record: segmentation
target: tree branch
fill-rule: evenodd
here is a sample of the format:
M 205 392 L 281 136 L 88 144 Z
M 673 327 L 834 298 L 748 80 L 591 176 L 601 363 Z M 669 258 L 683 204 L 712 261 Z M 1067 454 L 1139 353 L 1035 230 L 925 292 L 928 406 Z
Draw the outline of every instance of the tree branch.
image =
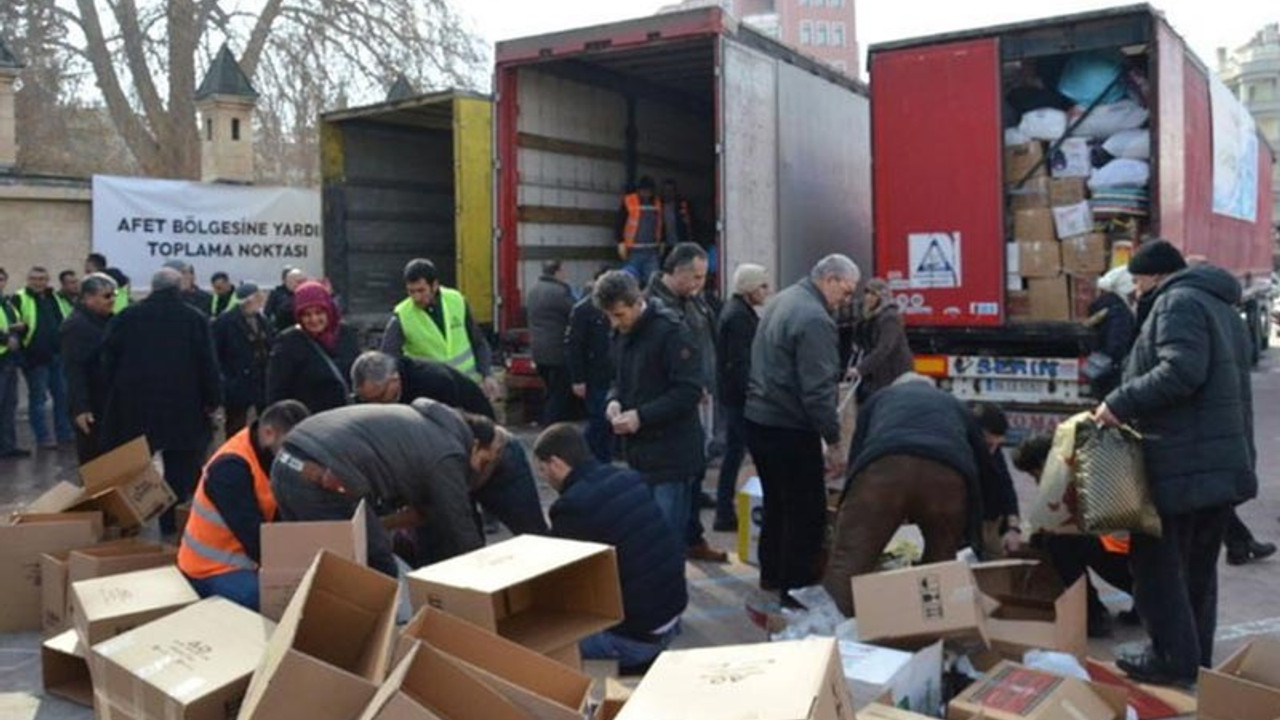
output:
M 267 42 L 270 36 L 273 23 L 280 14 L 283 6 L 283 0 L 268 0 L 252 31 L 247 45 L 240 60 L 240 66 L 245 75 L 252 80 L 254 76 Z
M 111 5 L 123 38 L 124 52 L 126 63 L 148 121 L 152 128 L 158 131 L 156 136 L 163 142 L 167 139 L 162 131 L 165 127 L 164 116 L 165 110 L 147 62 L 144 46 L 146 39 L 139 24 L 138 11 L 133 0 L 119 0 Z

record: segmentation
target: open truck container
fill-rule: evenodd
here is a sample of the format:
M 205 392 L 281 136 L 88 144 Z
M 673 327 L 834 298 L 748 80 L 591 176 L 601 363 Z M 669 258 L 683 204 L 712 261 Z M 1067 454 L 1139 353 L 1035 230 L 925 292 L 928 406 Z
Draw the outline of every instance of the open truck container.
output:
M 1091 51 L 1120 52 L 1130 73 L 1124 84 L 1137 82 L 1149 113 L 1150 174 L 1137 227 L 1145 237 L 1161 237 L 1236 274 L 1244 283 L 1270 277 L 1272 262 L 1272 153 L 1241 106 L 1194 55 L 1161 14 L 1148 5 L 1134 6 L 872 46 L 869 61 L 873 101 L 876 272 L 890 279 L 904 312 L 919 371 L 938 378 L 958 397 L 1011 404 L 1015 431 L 1044 431 L 1064 413 L 1091 403 L 1081 371 L 1090 347 L 1090 332 L 1082 322 L 1098 275 L 1062 276 L 1070 320 L 1043 322 L 1027 317 L 1025 303 L 1031 284 L 1061 293 L 1052 277 L 1026 285 L 1010 274 L 1013 196 L 1006 189 L 1024 179 L 1029 164 L 1006 160 L 1005 129 L 1020 122 L 1005 106 L 1009 91 L 1032 69 L 1059 68 L 1072 54 Z M 1124 263 L 1113 236 L 1108 238 L 1108 267 Z M 1228 208 L 1214 198 L 1224 190 L 1236 190 L 1236 207 Z M 1011 165 L 1023 177 L 1007 177 Z
M 325 272 L 347 304 L 348 317 L 364 330 L 381 331 L 395 305 L 405 297 L 402 273 L 405 263 L 416 256 L 431 259 L 440 271 L 443 284 L 460 289 L 468 299 L 477 324 L 492 323 L 494 306 L 492 262 L 492 101 L 486 96 L 451 90 L 327 113 L 321 117 L 321 151 L 325 260 Z
M 869 103 L 865 86 L 744 26 L 719 8 L 705 8 L 503 42 L 496 49 L 498 288 L 502 328 L 523 326 L 522 294 L 538 278 L 543 261 L 563 260 L 573 285 L 582 285 L 604 264 L 618 264 L 614 223 L 623 193 L 641 176 L 675 180 L 692 207 L 697 242 L 718 249 L 718 286 L 723 289 L 737 264 L 754 261 L 770 268 L 778 286 L 799 279 L 823 254 L 847 252 L 867 268 L 871 260 L 871 225 Z

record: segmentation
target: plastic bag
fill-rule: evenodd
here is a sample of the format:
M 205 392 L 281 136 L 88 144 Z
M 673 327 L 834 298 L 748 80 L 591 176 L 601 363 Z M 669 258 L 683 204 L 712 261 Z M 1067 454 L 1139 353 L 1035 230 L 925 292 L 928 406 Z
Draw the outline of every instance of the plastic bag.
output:
M 782 614 L 786 622 L 786 628 L 771 635 L 771 640 L 775 641 L 803 639 L 812 636 L 833 637 L 836 633 L 836 628 L 847 620 L 824 587 L 819 585 L 788 591 L 791 597 L 805 607 L 801 609 L 782 608 Z
M 1152 500 L 1146 475 L 1140 438 L 1132 429 L 1102 426 L 1090 421 L 1081 423 L 1076 427 L 1075 470 L 1081 530 L 1091 534 L 1102 534 L 1120 531 L 1135 531 L 1158 537 L 1162 531 L 1160 518 Z
M 1117 102 L 1096 107 L 1072 132 L 1072 136 L 1105 139 L 1123 131 L 1141 128 L 1149 119 L 1149 111 L 1134 100 L 1122 100 Z
M 1125 89 L 1123 82 L 1116 82 L 1116 78 L 1124 73 L 1124 58 L 1118 51 L 1097 51 L 1095 52 L 1082 52 L 1071 55 L 1064 67 L 1058 85 L 1058 90 L 1077 104 L 1087 106 L 1098 100 L 1101 95 L 1103 103 L 1113 103 L 1123 98 Z
M 1030 142 L 1031 138 L 1026 135 L 1019 127 L 1005 128 L 1004 135 L 1004 141 L 1006 146 L 1021 145 Z
M 1041 476 L 1037 494 L 1028 517 L 1032 530 L 1066 534 L 1076 534 L 1080 533 L 1077 512 L 1077 499 L 1071 462 L 1076 444 L 1076 426 L 1090 419 L 1090 414 L 1086 412 L 1076 415 L 1060 424 L 1054 434 L 1053 443 Z
M 1090 677 L 1086 668 L 1082 666 L 1077 658 L 1069 654 L 1044 650 L 1032 650 L 1025 653 L 1022 664 L 1030 668 L 1066 677 L 1071 677 L 1085 681 L 1090 681 Z
M 1088 181 L 1088 185 L 1091 190 L 1097 190 L 1103 188 L 1121 186 L 1133 186 L 1142 187 L 1146 186 L 1150 178 L 1150 164 L 1144 160 L 1124 159 L 1116 159 L 1108 163 L 1103 167 L 1095 170 Z
M 1064 111 L 1052 108 L 1042 108 L 1023 113 L 1019 127 L 1022 134 L 1032 139 L 1055 141 L 1065 135 L 1067 126 L 1067 115 Z
M 1150 131 L 1143 129 L 1121 131 L 1107 139 L 1102 146 L 1105 151 L 1116 158 L 1143 160 L 1149 160 L 1151 151 L 1150 138 Z

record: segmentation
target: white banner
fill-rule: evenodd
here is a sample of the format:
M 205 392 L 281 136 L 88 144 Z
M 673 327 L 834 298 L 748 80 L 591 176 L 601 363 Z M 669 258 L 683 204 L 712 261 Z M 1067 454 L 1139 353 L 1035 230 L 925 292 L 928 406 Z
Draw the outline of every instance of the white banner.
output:
M 146 290 L 151 276 L 166 260 L 183 260 L 194 265 L 199 286 L 208 288 L 210 276 L 219 271 L 227 272 L 233 283 L 252 281 L 268 290 L 278 284 L 284 265 L 302 268 L 310 277 L 321 277 L 323 266 L 320 195 L 317 191 L 293 188 L 222 185 L 196 182 L 94 175 L 92 186 L 93 249 L 130 277 L 136 290 Z
M 1211 101 L 1213 165 L 1213 212 L 1251 222 L 1257 221 L 1259 178 L 1259 144 L 1255 122 L 1251 114 L 1221 81 L 1211 75 L 1210 79 Z

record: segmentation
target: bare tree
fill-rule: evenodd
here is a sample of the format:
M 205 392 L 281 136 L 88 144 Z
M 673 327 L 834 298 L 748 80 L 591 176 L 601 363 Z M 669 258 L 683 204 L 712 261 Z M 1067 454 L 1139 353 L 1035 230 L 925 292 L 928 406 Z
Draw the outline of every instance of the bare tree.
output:
M 315 116 L 329 99 L 341 93 L 372 99 L 397 72 L 405 72 L 422 87 L 475 86 L 484 54 L 476 38 L 466 30 L 447 0 L 260 0 L 253 12 L 230 0 L 42 0 L 55 5 L 58 15 L 73 32 L 59 47 L 88 65 L 111 119 L 144 174 L 191 178 L 199 175 L 199 151 L 194 93 L 201 72 L 224 40 L 243 50 L 239 64 L 267 101 L 263 110 L 263 139 L 283 148 L 314 135 Z

